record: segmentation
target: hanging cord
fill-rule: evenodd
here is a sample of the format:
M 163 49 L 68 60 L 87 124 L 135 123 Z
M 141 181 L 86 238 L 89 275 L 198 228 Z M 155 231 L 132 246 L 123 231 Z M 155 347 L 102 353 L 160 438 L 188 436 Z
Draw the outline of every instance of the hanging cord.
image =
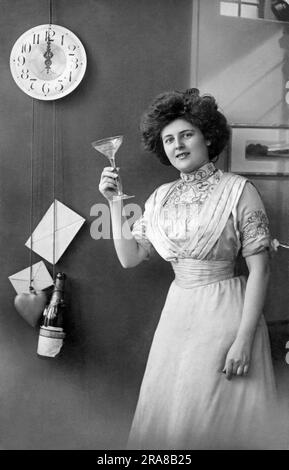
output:
M 56 179 L 55 175 L 56 171 L 56 128 L 57 130 L 56 123 L 56 107 L 54 99 L 52 105 L 52 148 L 52 189 L 53 195 L 52 193 L 53 199 L 53 278 L 55 283 L 55 278 L 56 268 L 55 264 L 56 254 L 56 241 L 57 219 L 56 196 Z M 53 21 L 53 0 L 49 0 L 49 27 L 50 25 L 49 32 Z
M 57 149 L 58 165 L 58 173 L 59 181 L 58 192 L 58 196 L 63 203 L 65 202 L 64 173 L 64 168 L 63 149 L 63 145 L 62 122 L 62 109 L 61 104 L 58 100 L 57 105 L 57 139 L 58 145 Z
M 52 142 L 53 147 L 52 164 L 52 181 L 53 203 L 54 201 L 53 210 L 53 279 L 55 279 L 55 272 L 56 266 L 55 268 L 56 250 L 56 239 L 57 221 L 57 217 L 56 198 L 55 200 L 56 194 L 56 109 L 55 100 L 53 100 L 53 104 L 52 111 L 53 115 Z
M 29 288 L 30 292 L 34 291 L 33 284 L 33 270 L 32 266 L 33 262 L 33 231 L 32 233 L 33 227 L 34 205 L 34 175 L 33 168 L 34 158 L 35 136 L 35 105 L 34 107 L 35 101 L 32 97 L 32 122 L 31 129 L 30 162 L 30 231 L 31 235 L 30 240 L 30 252 L 29 259 L 30 257 L 29 264 L 30 268 L 29 283 Z

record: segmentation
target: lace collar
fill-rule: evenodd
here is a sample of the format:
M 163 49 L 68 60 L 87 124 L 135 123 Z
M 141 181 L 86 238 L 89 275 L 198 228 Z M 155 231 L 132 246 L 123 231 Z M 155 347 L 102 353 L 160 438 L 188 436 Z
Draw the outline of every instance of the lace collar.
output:
M 213 162 L 208 162 L 196 170 L 192 172 L 188 173 L 182 173 L 181 171 L 180 175 L 181 179 L 186 182 L 198 182 L 198 183 L 206 180 L 216 172 L 217 170 Z

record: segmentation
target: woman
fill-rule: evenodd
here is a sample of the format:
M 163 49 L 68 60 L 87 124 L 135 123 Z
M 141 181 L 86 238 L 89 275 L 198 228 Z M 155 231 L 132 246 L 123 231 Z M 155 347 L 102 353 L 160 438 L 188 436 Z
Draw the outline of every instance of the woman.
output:
M 99 188 L 110 203 L 115 249 L 123 267 L 134 267 L 151 255 L 153 248 L 172 265 L 175 273 L 154 337 L 129 438 L 128 448 L 151 449 L 235 449 L 280 447 L 278 423 L 275 419 L 275 388 L 267 330 L 262 312 L 269 277 L 268 250 L 270 243 L 268 221 L 263 204 L 255 187 L 243 177 L 218 170 L 213 163 L 229 140 L 229 128 L 213 97 L 199 94 L 197 88 L 184 92 L 167 92 L 157 97 L 143 116 L 141 128 L 145 148 L 158 156 L 162 163 L 174 166 L 180 173 L 179 179 L 156 189 L 146 202 L 144 214 L 134 225 L 131 232 L 121 212 L 121 203 L 111 201 L 116 191 L 116 175 L 112 168 L 104 168 Z M 248 278 L 234 275 L 235 260 L 240 252 L 245 259 L 249 273 Z M 121 235 L 123 224 L 127 233 Z

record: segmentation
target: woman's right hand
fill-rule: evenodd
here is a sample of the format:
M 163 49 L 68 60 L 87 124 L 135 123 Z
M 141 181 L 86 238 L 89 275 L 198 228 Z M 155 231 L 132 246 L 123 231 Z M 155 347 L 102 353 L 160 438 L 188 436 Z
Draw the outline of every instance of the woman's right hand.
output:
M 99 190 L 104 197 L 109 201 L 112 201 L 113 197 L 117 195 L 117 182 L 116 180 L 118 176 L 117 171 L 115 168 L 111 167 L 105 167 L 102 172 L 100 181 L 99 186 Z

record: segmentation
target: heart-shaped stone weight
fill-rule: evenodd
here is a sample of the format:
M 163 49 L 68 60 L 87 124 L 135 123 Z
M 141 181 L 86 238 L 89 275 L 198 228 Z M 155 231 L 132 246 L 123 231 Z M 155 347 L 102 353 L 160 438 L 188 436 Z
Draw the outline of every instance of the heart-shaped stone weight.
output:
M 17 311 L 24 319 L 26 321 L 33 327 L 35 327 L 43 312 L 47 301 L 47 297 L 46 293 L 42 291 L 27 293 L 21 293 L 16 296 L 14 300 L 14 304 Z

